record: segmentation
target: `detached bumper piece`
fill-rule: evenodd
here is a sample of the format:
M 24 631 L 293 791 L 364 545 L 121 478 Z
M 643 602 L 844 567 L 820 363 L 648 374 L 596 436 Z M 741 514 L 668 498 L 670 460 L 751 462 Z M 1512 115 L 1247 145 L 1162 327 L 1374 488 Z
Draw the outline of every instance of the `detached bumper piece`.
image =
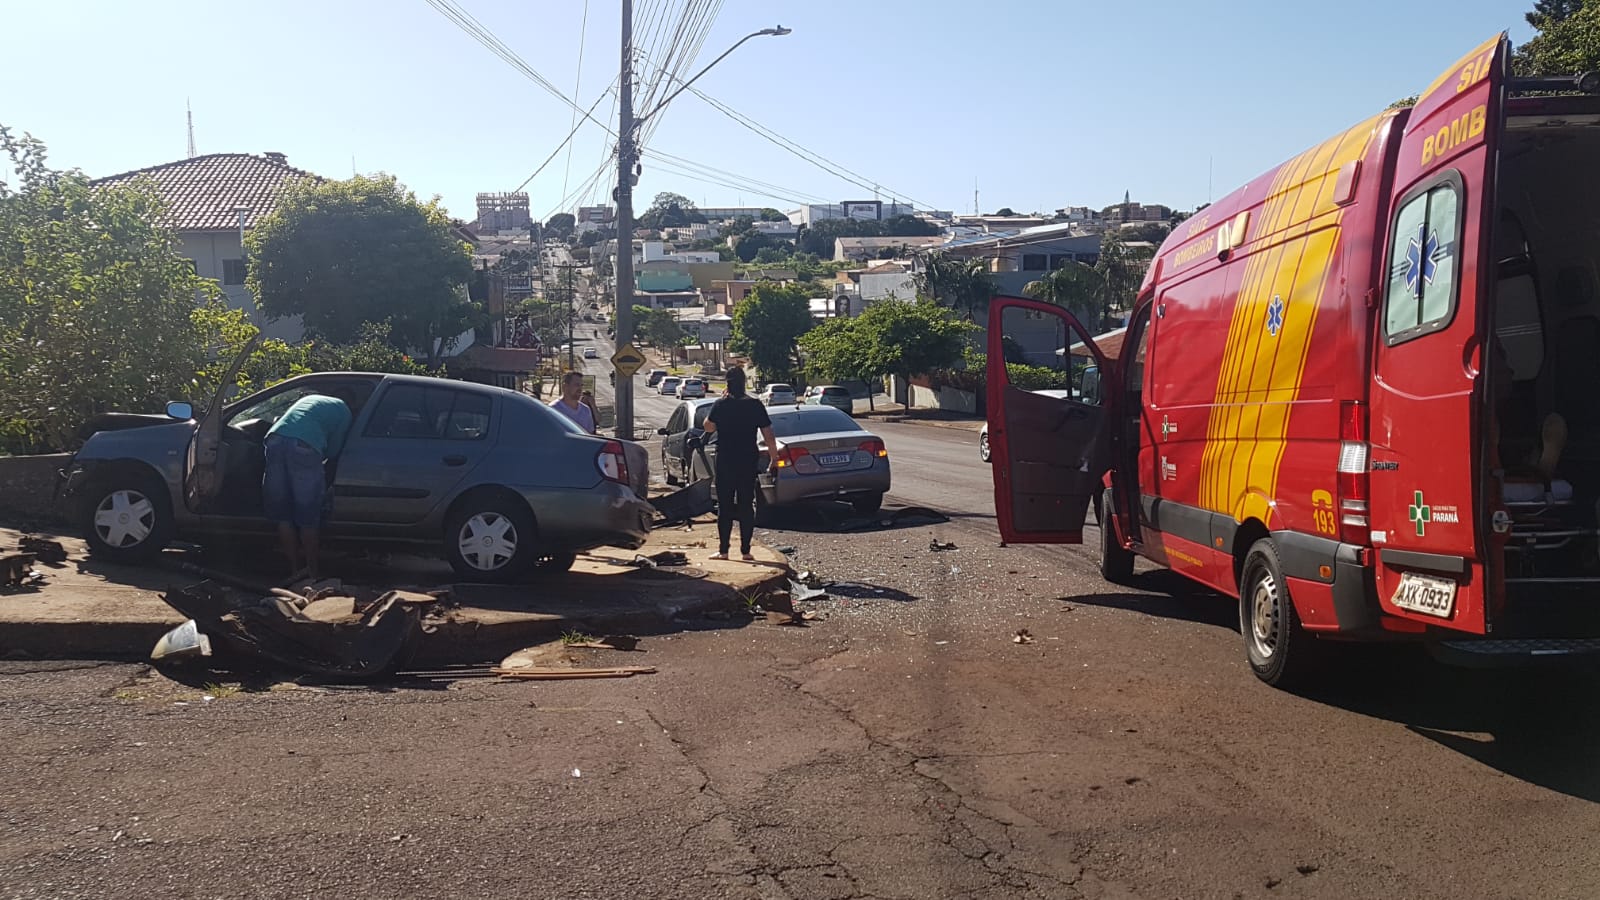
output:
M 1547 638 L 1543 639 L 1497 639 L 1438 641 L 1428 643 L 1429 652 L 1441 661 L 1453 665 L 1481 668 L 1523 665 L 1535 663 L 1585 660 L 1600 661 L 1600 638 Z

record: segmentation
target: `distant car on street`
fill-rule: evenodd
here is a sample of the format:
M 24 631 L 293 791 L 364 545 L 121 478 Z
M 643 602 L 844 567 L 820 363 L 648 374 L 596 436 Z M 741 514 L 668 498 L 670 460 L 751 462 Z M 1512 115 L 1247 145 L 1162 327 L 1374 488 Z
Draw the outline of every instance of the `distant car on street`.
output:
M 829 385 L 822 385 L 809 388 L 802 402 L 807 405 L 819 405 L 832 407 L 853 416 L 854 403 L 849 390 L 841 386 Z
M 647 376 L 647 386 L 652 387 L 657 387 L 662 379 L 666 377 L 668 373 L 663 369 L 652 369 Z
M 664 395 L 676 396 L 681 379 L 676 376 L 666 376 L 659 382 L 658 393 Z
M 678 391 L 678 396 L 683 399 L 704 398 L 707 393 L 707 386 L 705 381 L 699 378 L 687 378 L 681 384 Z
M 62 487 L 93 556 L 120 562 L 150 561 L 172 540 L 224 543 L 276 533 L 262 511 L 263 441 L 269 429 L 296 401 L 313 393 L 343 398 L 354 415 L 345 445 L 328 467 L 331 486 L 324 536 L 330 543 L 436 549 L 465 580 L 505 582 L 531 570 L 565 570 L 579 552 L 600 546 L 641 547 L 654 513 L 646 501 L 649 456 L 641 445 L 586 434 L 570 420 L 525 394 L 456 380 L 350 372 L 301 375 L 226 405 L 220 391 L 198 422 L 189 403 L 170 403 L 165 416 L 114 414 L 88 424 L 95 431 L 64 469 Z
M 832 500 L 852 503 L 858 514 L 869 515 L 880 510 L 884 494 L 891 488 L 888 451 L 881 438 L 867 431 L 838 409 L 815 405 L 773 409 L 769 413 L 777 445 L 778 472 L 759 476 L 755 500 L 759 517 L 770 507 L 816 500 Z M 690 458 L 689 478 L 714 477 L 717 439 L 714 432 L 704 444 L 704 461 L 698 453 Z M 772 450 L 759 444 L 758 472 L 767 473 Z
M 666 426 L 657 430 L 657 434 L 662 436 L 661 466 L 666 482 L 673 485 L 690 480 L 693 474 L 690 464 L 692 453 L 687 444 L 689 438 L 696 437 L 705 438 L 703 428 L 705 419 L 716 402 L 714 398 L 682 400 L 669 419 Z
M 759 397 L 762 403 L 769 406 L 784 405 L 793 405 L 797 403 L 797 397 L 794 389 L 791 385 L 782 383 L 774 383 L 766 386 Z
M 585 359 L 598 359 L 598 352 L 596 348 L 591 346 L 584 349 L 584 353 L 583 355 Z

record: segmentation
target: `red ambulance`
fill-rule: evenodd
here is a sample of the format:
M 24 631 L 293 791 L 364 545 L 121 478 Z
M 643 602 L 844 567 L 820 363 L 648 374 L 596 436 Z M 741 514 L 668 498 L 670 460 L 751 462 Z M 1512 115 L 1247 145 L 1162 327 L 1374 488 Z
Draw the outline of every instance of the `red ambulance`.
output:
M 1600 76 L 1519 80 L 1508 73 L 1509 43 L 1503 34 L 1470 52 L 1426 89 L 1413 107 L 1386 111 L 1295 157 L 1181 223 L 1156 254 L 1141 289 L 1117 360 L 1106 359 L 1080 322 L 1060 307 L 1014 297 L 995 298 L 989 317 L 987 401 L 999 531 L 1007 543 L 1079 543 L 1091 504 L 1100 523 L 1102 575 L 1124 581 L 1140 556 L 1237 598 L 1249 665 L 1267 683 L 1287 685 L 1314 671 L 1323 636 L 1356 640 L 1413 635 L 1465 661 L 1600 652 L 1600 96 Z M 1004 359 L 1022 334 L 1052 334 L 1056 366 L 1098 365 L 1100 396 L 1048 396 L 1011 386 Z

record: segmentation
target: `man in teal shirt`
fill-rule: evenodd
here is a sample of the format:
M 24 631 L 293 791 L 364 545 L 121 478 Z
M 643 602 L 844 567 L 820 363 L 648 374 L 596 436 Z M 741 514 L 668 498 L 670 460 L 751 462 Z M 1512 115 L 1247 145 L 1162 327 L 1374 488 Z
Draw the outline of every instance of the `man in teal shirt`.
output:
M 263 506 L 266 517 L 277 524 L 280 540 L 295 578 L 303 572 L 315 581 L 319 567 L 319 533 L 326 494 L 326 463 L 341 451 L 353 418 L 347 402 L 332 396 L 310 394 L 296 401 L 271 427 L 265 441 L 266 463 L 263 480 Z

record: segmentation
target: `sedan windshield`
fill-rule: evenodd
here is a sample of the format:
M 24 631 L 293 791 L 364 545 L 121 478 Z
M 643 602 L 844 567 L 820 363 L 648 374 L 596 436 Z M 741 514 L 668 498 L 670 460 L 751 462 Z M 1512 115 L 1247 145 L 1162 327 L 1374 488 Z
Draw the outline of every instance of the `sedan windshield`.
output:
M 863 431 L 852 418 L 841 411 L 830 407 L 809 407 L 770 415 L 775 436 L 782 438 L 821 433 Z

